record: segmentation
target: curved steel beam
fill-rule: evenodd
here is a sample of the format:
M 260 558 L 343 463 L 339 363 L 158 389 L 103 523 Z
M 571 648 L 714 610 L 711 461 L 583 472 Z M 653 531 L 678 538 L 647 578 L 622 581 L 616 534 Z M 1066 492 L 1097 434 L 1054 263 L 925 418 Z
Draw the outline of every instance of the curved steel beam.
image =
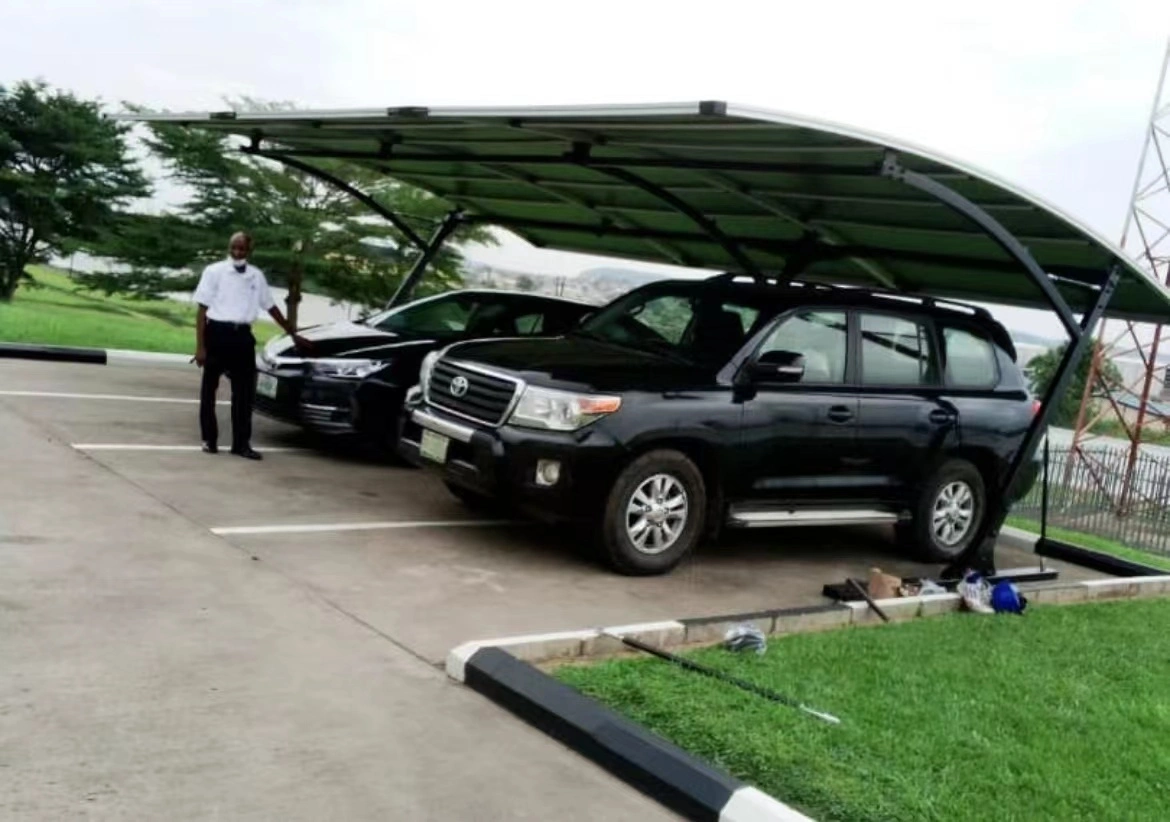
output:
M 544 186 L 541 182 L 522 172 L 509 168 L 490 165 L 487 170 L 502 177 L 523 183 L 545 194 L 561 201 L 587 210 L 597 215 L 600 219 L 626 228 L 639 229 L 643 227 L 625 217 L 607 214 L 599 210 L 597 206 L 582 198 Z M 680 251 L 660 241 L 652 240 L 643 240 L 647 245 L 680 265 L 689 265 L 688 258 Z M 474 202 L 474 197 L 468 197 L 469 201 Z
M 787 207 L 776 202 L 771 198 L 758 193 L 718 172 L 700 170 L 695 172 L 696 178 L 713 187 L 737 197 L 807 232 L 813 232 L 831 246 L 845 244 L 845 240 L 833 230 L 811 224 Z M 532 126 L 518 121 L 511 124 L 515 128 L 574 142 L 584 141 L 594 145 L 608 144 L 612 142 L 587 130 L 564 131 Z M 875 262 L 859 258 L 848 258 L 869 276 L 887 288 L 898 289 L 898 282 L 893 275 Z M 673 155 L 659 147 L 636 146 L 637 150 L 652 154 L 657 160 L 671 160 Z
M 506 166 L 477 163 L 473 160 L 467 160 L 468 164 L 478 165 L 491 175 L 525 184 L 545 195 L 589 211 L 605 222 L 636 230 L 643 227 L 628 218 L 607 215 L 587 200 L 564 192 L 560 192 L 525 173 Z M 672 246 L 657 240 L 645 239 L 644 243 L 656 251 L 679 265 L 688 266 L 693 264 L 687 255 Z M 443 195 L 453 200 L 459 199 L 481 211 L 473 196 L 462 196 L 455 192 L 445 192 Z M 436 158 L 442 158 L 444 154 L 428 148 Z M 397 176 L 405 179 L 412 175 L 395 172 Z M 436 188 L 432 182 L 430 188 Z M 394 158 L 383 158 L 389 160 Z
M 758 279 L 762 279 L 762 272 L 737 243 L 732 240 L 716 223 L 708 218 L 699 210 L 667 189 L 623 168 L 587 162 L 584 166 L 599 173 L 605 174 L 642 190 L 669 205 L 676 211 L 685 216 L 702 229 L 709 237 L 717 242 L 724 250 L 742 269 L 746 273 Z
M 1082 330 L 1067 302 L 1045 272 L 1019 240 L 992 216 L 953 189 L 927 175 L 908 169 L 901 165 L 896 154 L 891 151 L 885 156 L 880 173 L 885 177 L 903 182 L 932 196 L 963 217 L 977 225 L 1013 259 L 1022 267 L 1032 281 L 1042 292 L 1058 316 L 1070 338 L 1074 342 L 1080 339 Z
M 295 158 L 279 152 L 265 152 L 246 148 L 245 153 L 273 160 L 291 168 L 298 170 L 337 188 L 356 199 L 362 204 L 387 220 L 410 241 L 412 245 L 421 250 L 427 248 L 427 242 L 421 237 L 400 217 L 394 212 L 377 202 L 374 198 L 343 180 L 323 170 L 303 162 Z

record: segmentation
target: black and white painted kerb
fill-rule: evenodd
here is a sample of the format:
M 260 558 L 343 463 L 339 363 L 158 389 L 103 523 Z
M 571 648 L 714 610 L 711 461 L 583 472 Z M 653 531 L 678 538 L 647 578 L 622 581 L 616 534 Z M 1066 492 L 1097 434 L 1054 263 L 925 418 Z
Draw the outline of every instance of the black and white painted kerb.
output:
M 454 649 L 447 658 L 447 674 L 499 704 L 527 722 L 610 771 L 618 777 L 688 819 L 727 822 L 812 822 L 809 818 L 755 788 L 745 784 L 562 683 L 510 652 L 536 648 L 577 647 L 598 643 L 616 653 L 623 647 L 617 636 L 637 636 L 650 643 L 669 634 L 682 640 L 687 628 L 681 621 L 665 622 L 517 638 L 519 642 L 472 642 Z
M 102 365 L 119 363 L 165 365 L 186 365 L 191 363 L 191 355 L 116 349 L 86 348 L 34 344 L 0 343 L 0 358 L 17 359 Z
M 540 671 L 535 663 L 633 654 L 620 638 L 633 638 L 661 649 L 692 647 L 719 643 L 730 627 L 749 623 L 771 636 L 883 624 L 865 601 L 822 605 L 484 640 L 460 645 L 447 656 L 447 674 L 491 699 L 689 819 L 734 822 L 811 822 L 807 816 L 722 772 Z M 1095 579 L 1065 584 L 1025 586 L 1030 604 L 1062 605 L 1113 599 L 1170 597 L 1170 574 L 1137 577 Z M 962 609 L 962 598 L 956 593 L 876 600 L 880 608 L 894 622 L 942 615 Z

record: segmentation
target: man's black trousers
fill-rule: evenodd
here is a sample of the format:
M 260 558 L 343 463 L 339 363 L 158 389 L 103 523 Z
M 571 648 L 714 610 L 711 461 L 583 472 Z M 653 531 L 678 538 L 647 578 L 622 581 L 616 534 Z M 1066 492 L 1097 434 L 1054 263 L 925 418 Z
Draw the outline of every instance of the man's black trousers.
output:
M 227 372 L 231 383 L 232 450 L 241 450 L 250 447 L 252 409 L 256 383 L 255 340 L 249 325 L 240 325 L 215 321 L 208 319 L 205 330 L 206 359 L 203 369 L 200 399 L 200 421 L 202 441 L 209 443 L 218 443 L 218 428 L 216 414 L 216 392 L 221 376 Z

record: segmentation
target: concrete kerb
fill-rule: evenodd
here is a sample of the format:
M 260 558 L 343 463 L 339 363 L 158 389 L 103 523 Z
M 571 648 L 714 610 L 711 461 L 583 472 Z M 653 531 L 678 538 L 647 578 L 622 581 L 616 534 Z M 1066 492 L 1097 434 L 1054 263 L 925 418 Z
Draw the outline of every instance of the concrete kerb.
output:
M 192 355 L 132 350 L 112 349 L 106 349 L 107 364 L 113 365 L 120 364 L 127 364 L 134 365 L 147 364 L 159 366 L 183 366 L 192 364 Z
M 76 347 L 17 343 L 0 343 L 0 358 L 24 359 L 101 365 L 118 364 L 169 366 L 178 366 L 191 364 L 192 355 L 132 350 Z
M 717 644 L 731 627 L 748 623 L 773 636 L 883 624 L 866 602 L 841 603 L 489 639 L 465 643 L 449 652 L 445 667 L 450 678 L 469 686 L 689 819 L 716 820 L 723 822 L 812 821 L 787 805 L 714 768 L 595 701 L 564 685 L 541 669 L 584 660 L 632 654 L 617 638 L 632 637 L 666 650 Z M 1099 579 L 1067 584 L 1024 586 L 1029 603 L 1052 605 L 1170 596 L 1170 574 L 1157 576 Z M 962 610 L 962 597 L 947 593 L 875 601 L 892 621 L 908 621 Z

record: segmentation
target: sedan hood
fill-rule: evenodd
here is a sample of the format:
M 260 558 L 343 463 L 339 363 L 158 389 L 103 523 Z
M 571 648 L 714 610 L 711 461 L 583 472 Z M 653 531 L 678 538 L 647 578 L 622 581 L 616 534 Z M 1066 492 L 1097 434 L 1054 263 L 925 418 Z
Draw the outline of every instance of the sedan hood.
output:
M 389 354 L 403 347 L 435 344 L 435 340 L 407 337 L 351 321 L 342 321 L 306 328 L 300 331 L 300 336 L 309 341 L 314 347 L 307 358 L 352 358 L 356 359 L 375 358 Z M 281 335 L 265 345 L 265 354 L 270 357 L 294 357 L 301 356 L 295 351 L 291 339 L 286 335 Z
M 709 385 L 716 379 L 714 369 L 683 361 L 670 356 L 609 343 L 578 335 L 555 338 L 513 339 L 493 341 L 480 341 L 459 345 L 450 350 L 448 357 L 516 374 L 530 384 L 583 391 L 614 392 L 637 390 L 662 391 Z

